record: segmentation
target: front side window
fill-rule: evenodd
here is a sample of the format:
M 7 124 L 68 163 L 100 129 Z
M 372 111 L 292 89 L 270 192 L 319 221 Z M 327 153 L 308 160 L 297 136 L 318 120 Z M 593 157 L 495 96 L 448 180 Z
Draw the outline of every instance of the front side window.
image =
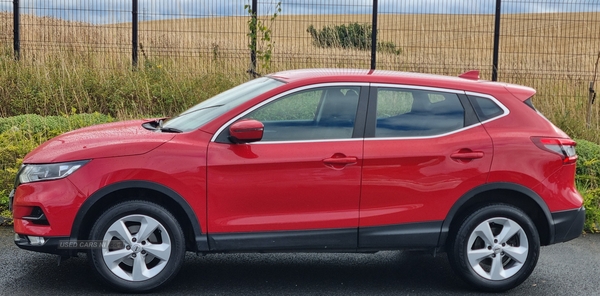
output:
M 447 93 L 434 91 L 391 88 L 379 88 L 377 91 L 377 110 L 376 108 L 377 119 L 375 133 L 375 137 L 418 137 L 439 135 L 459 129 L 464 127 L 465 119 L 465 112 L 458 96 L 453 93 Z
M 341 139 L 352 138 L 358 105 L 360 87 L 336 87 L 317 88 L 301 91 L 285 96 L 267 104 L 247 114 L 243 119 L 254 119 L 260 121 L 264 124 L 264 134 L 261 142 L 280 141 L 295 141 Z

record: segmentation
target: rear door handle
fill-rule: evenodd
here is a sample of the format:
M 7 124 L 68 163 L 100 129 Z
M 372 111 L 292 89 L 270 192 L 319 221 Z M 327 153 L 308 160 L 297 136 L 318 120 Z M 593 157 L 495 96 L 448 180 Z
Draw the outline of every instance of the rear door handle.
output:
M 454 159 L 461 160 L 471 160 L 476 159 L 483 158 L 484 154 L 483 152 L 479 151 L 472 151 L 468 150 L 470 151 L 460 151 L 452 154 L 450 157 Z

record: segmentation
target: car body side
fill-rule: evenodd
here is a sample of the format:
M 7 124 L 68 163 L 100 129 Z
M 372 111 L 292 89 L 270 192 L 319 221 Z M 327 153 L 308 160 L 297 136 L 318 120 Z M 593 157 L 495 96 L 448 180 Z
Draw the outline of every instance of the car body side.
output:
M 84 240 L 93 223 L 107 206 L 117 201 L 142 198 L 155 202 L 174 212 L 183 227 L 189 251 L 203 252 L 244 250 L 249 251 L 279 250 L 278 245 L 245 247 L 240 244 L 227 244 L 228 240 L 269 238 L 268 233 L 288 232 L 280 237 L 297 243 L 300 238 L 315 237 L 319 239 L 338 237 L 342 240 L 358 233 L 358 242 L 353 246 L 344 243 L 327 250 L 364 251 L 413 247 L 443 249 L 447 238 L 457 223 L 473 208 L 482 203 L 503 202 L 514 204 L 531 216 L 539 231 L 542 245 L 562 242 L 578 236 L 581 230 L 576 224 L 583 218 L 582 199 L 572 183 L 576 164 L 563 164 L 562 159 L 543 152 L 534 145 L 523 145 L 531 142 L 532 133 L 541 137 L 568 137 L 532 109 L 519 106 L 535 92 L 530 89 L 511 85 L 454 78 L 433 79 L 438 76 L 417 75 L 398 78 L 381 71 L 376 75 L 352 74 L 346 75 L 334 74 L 318 78 L 306 73 L 290 78 L 283 72 L 277 78 L 287 83 L 236 107 L 195 131 L 175 135 L 146 147 L 141 152 L 115 157 L 110 153 L 127 146 L 95 147 L 107 157 L 94 158 L 73 175 L 59 180 L 22 184 L 16 189 L 14 208 L 15 232 L 24 235 L 35 235 L 74 240 Z M 472 133 L 478 129 L 488 143 L 480 148 L 489 150 L 493 156 L 484 170 L 475 172 L 476 179 L 452 189 L 450 197 L 428 196 L 424 213 L 407 211 L 392 218 L 388 215 L 362 217 L 363 204 L 359 209 L 356 227 L 331 227 L 326 222 L 314 224 L 311 230 L 291 225 L 285 229 L 258 229 L 252 233 L 245 232 L 233 233 L 214 232 L 209 226 L 213 222 L 208 201 L 211 179 L 209 157 L 215 135 L 226 123 L 252 106 L 272 96 L 316 83 L 383 84 L 411 87 L 432 87 L 469 93 L 493 96 L 500 100 L 512 114 L 476 125 L 471 129 L 459 132 Z M 43 207 L 50 226 L 38 224 L 22 218 L 28 215 L 33 207 Z M 46 161 L 32 153 L 23 162 L 39 163 Z M 75 254 L 50 247 L 44 251 L 69 256 Z M 248 183 L 264 181 L 262 175 L 249 175 Z M 361 155 L 355 167 L 362 168 L 370 161 Z M 318 251 L 324 249 L 308 244 L 306 251 Z M 137 126 L 137 133 L 152 133 L 131 122 Z M 290 246 L 285 241 L 279 247 L 282 251 Z M 289 232 L 298 232 L 298 237 L 290 237 Z M 370 139 L 363 134 L 355 140 Z M 496 149 L 502 149 L 503 153 L 492 153 Z M 366 224 L 361 224 L 363 219 L 371 220 Z M 474 187 L 465 184 L 483 184 Z

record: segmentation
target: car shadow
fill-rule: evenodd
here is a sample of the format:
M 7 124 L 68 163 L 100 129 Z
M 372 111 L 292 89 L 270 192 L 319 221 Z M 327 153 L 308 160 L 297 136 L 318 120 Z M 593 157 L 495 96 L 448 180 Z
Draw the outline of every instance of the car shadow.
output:
M 396 251 L 371 254 L 298 253 L 294 254 L 233 254 L 209 255 L 202 257 L 189 257 L 177 278 L 165 292 L 169 292 L 177 290 L 181 292 L 198 291 L 209 294 L 288 295 L 292 294 L 313 295 L 376 295 L 397 294 L 447 295 L 452 292 L 463 295 L 472 291 L 452 273 L 445 255 L 434 257 L 430 254 L 404 251 Z
M 304 253 L 240 254 L 212 254 L 204 256 L 188 253 L 183 267 L 173 282 L 156 292 L 157 295 L 203 294 L 208 295 L 295 295 L 385 295 L 389 294 L 446 295 L 452 294 L 466 295 L 474 292 L 454 275 L 444 254 L 434 257 L 430 254 L 405 251 L 390 251 L 370 254 Z M 21 291 L 25 293 L 96 295 L 119 294 L 104 284 L 95 275 L 84 255 L 66 260 L 57 265 L 57 256 L 16 250 L 17 254 L 24 255 L 20 262 L 21 275 L 5 287 L 5 291 Z

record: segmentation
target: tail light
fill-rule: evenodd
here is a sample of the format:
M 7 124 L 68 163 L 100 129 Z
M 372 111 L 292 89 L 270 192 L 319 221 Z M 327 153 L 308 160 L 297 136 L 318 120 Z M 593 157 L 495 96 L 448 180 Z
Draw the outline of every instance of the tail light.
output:
M 571 164 L 576 162 L 578 157 L 575 150 L 576 142 L 571 139 L 567 138 L 557 138 L 535 137 L 531 137 L 532 141 L 541 149 L 549 152 L 557 154 L 562 157 L 564 164 Z

